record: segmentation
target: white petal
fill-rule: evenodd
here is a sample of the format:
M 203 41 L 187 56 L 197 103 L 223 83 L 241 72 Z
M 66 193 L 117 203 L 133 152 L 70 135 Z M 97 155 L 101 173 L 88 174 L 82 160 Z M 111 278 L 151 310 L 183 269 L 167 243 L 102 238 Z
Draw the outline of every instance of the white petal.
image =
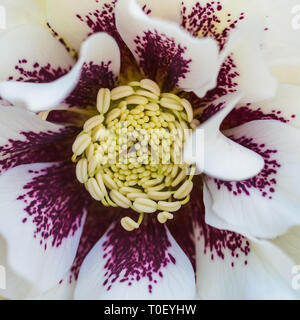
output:
M 262 101 L 257 103 L 248 104 L 244 104 L 238 105 L 234 111 L 229 115 L 227 120 L 231 127 L 235 127 L 244 123 L 249 122 L 255 120 L 260 120 L 271 119 L 278 120 L 284 123 L 287 123 L 297 128 L 300 128 L 300 110 L 299 106 L 300 96 L 300 86 L 291 85 L 287 84 L 280 84 L 275 97 L 269 100 Z
M 275 120 L 262 120 L 248 123 L 225 133 L 236 141 L 260 154 L 265 159 L 265 166 L 261 173 L 249 180 L 237 182 L 227 182 L 206 178 L 204 193 L 204 199 L 208 214 L 206 218 L 207 223 L 223 229 L 231 225 L 233 231 L 246 233 L 254 236 L 268 238 L 275 237 L 287 231 L 290 227 L 300 224 L 299 205 L 299 190 L 300 133 L 298 129 Z
M 299 41 L 300 19 L 300 12 L 299 1 L 295 0 L 266 0 L 265 2 L 257 1 L 257 5 L 254 4 L 255 8 L 258 12 L 263 12 L 265 16 L 266 30 L 263 41 L 263 50 L 268 62 L 273 63 L 277 60 L 298 58 L 299 56 L 300 45 Z
M 207 91 L 215 86 L 218 71 L 220 64 L 217 44 L 214 40 L 207 38 L 202 39 L 190 36 L 185 30 L 180 28 L 178 24 L 152 17 L 147 16 L 136 2 L 135 0 L 121 0 L 117 2 L 116 11 L 116 26 L 122 38 L 133 54 L 147 76 L 154 79 L 163 74 L 163 82 L 164 90 L 171 90 L 175 85 L 186 91 L 190 91 L 194 90 L 201 91 L 203 96 Z
M 300 227 L 299 226 L 295 227 L 294 227 L 289 230 L 284 234 L 274 239 L 272 242 L 276 245 L 282 250 L 294 261 L 295 261 L 295 264 L 300 265 Z
M 70 151 L 67 147 L 75 138 L 77 131 L 70 129 L 41 120 L 38 116 L 27 111 L 16 107 L 8 107 L 0 106 L 0 173 L 21 164 L 27 164 L 37 162 L 47 162 L 67 160 L 71 157 Z
M 127 232 L 118 224 L 113 224 L 106 233 L 98 242 L 86 257 L 81 268 L 75 292 L 75 299 L 119 299 L 123 300 L 134 299 L 193 299 L 195 295 L 195 281 L 193 268 L 189 260 L 185 255 L 166 228 L 158 223 L 149 223 L 147 227 L 141 226 L 139 230 L 132 232 Z
M 271 74 L 268 68 L 266 59 L 264 58 L 261 46 L 263 31 L 263 24 L 260 19 L 249 19 L 239 24 L 236 30 L 233 31 L 228 40 L 226 51 L 231 52 L 231 57 L 236 71 L 239 75 L 235 80 L 237 84 L 236 89 L 242 91 L 244 95 L 241 102 L 256 102 L 274 97 L 277 86 L 277 83 L 275 79 Z
M 36 289 L 27 281 L 23 278 L 16 274 L 7 264 L 7 248 L 5 240 L 0 236 L 0 297 L 8 299 L 26 299 L 27 295 L 31 293 L 36 292 Z
M 10 29 L 21 25 L 28 24 L 45 25 L 46 23 L 45 9 L 43 1 L 35 0 L 22 0 L 21 2 L 17 0 L 0 0 L 0 6 L 3 6 L 5 13 L 3 17 L 1 14 L 0 23 L 0 35 L 5 33 Z M 4 20 L 4 26 L 1 25 Z
M 73 164 L 64 163 L 52 164 L 54 163 L 22 165 L 5 172 L 0 178 L 0 231 L 7 243 L 7 255 L 8 265 L 19 274 L 32 283 L 42 291 L 46 291 L 59 282 L 70 268 L 75 257 L 84 222 L 87 203 L 88 198 L 79 185 L 76 184 Z
M 51 79 L 45 83 L 31 83 L 34 82 L 44 82 L 34 79 L 26 79 L 22 79 L 30 82 L 23 82 L 9 81 L 0 83 L 0 96 L 12 103 L 19 106 L 24 107 L 36 112 L 46 110 L 51 108 L 62 102 L 66 97 L 69 104 L 76 103 L 80 104 L 86 102 L 87 97 L 82 97 L 82 95 L 94 95 L 96 100 L 97 89 L 103 85 L 100 80 L 105 79 L 113 83 L 116 77 L 119 73 L 120 65 L 120 58 L 118 46 L 112 38 L 107 35 L 102 33 L 98 33 L 88 38 L 82 46 L 80 58 L 71 71 L 63 76 L 61 76 L 69 70 L 59 70 L 60 76 L 57 80 Z M 31 52 L 35 51 L 35 56 L 42 54 L 41 49 L 46 50 L 52 55 L 59 46 L 46 31 L 37 27 L 23 27 L 7 33 L 8 34 L 0 39 L 0 45 L 6 46 L 13 51 L 9 52 L 6 50 L 1 63 L 7 65 L 7 77 L 22 56 L 27 61 L 27 56 L 32 66 L 40 60 L 31 57 Z M 24 53 L 18 51 L 18 57 L 15 53 L 16 48 L 26 39 L 27 41 L 24 47 L 28 48 L 28 35 L 34 35 L 34 40 L 30 52 Z M 48 46 L 49 37 L 53 41 L 52 48 Z M 44 42 L 40 42 L 42 37 L 45 37 Z M 36 46 L 38 40 L 40 45 Z M 21 80 L 15 77 L 14 80 Z M 94 88 L 95 84 L 98 88 Z M 46 73 L 48 78 L 46 66 Z
M 270 70 L 273 75 L 279 82 L 284 83 L 298 85 L 300 85 L 300 59 L 284 59 L 286 60 L 282 60 L 275 62 L 277 63 L 270 64 Z
M 232 300 L 236 299 L 240 300 L 251 299 L 257 300 L 264 299 L 300 299 L 300 293 L 292 289 L 292 276 L 291 271 L 294 264 L 292 260 L 283 252 L 270 242 L 261 240 L 248 239 L 238 234 L 223 230 L 215 229 L 203 223 L 196 232 L 198 239 L 196 246 L 197 284 L 198 295 L 200 299 L 219 299 Z
M 155 17 L 179 23 L 181 22 L 181 7 L 182 1 L 178 0 L 163 0 L 165 1 L 157 0 L 137 0 L 137 2 L 142 9 L 149 15 Z
M 216 101 L 209 106 L 216 113 L 201 125 L 197 129 L 189 140 L 185 147 L 185 160 L 192 163 L 196 162 L 197 168 L 210 176 L 220 178 L 224 180 L 242 180 L 253 176 L 260 172 L 263 167 L 263 159 L 256 153 L 240 145 L 228 138 L 220 132 L 220 126 L 225 117 L 229 114 L 241 97 L 241 95 L 231 94 Z
M 0 59 L 1 71 L 0 80 L 4 81 L 8 80 L 39 82 L 49 82 L 54 80 L 61 76 L 69 70 L 74 63 L 74 61 L 63 45 L 58 42 L 58 40 L 53 37 L 48 30 L 43 27 L 33 26 L 23 26 L 7 31 L 0 39 L 0 46 L 5 49 L 0 51 Z
M 31 293 L 25 297 L 28 300 L 73 300 L 74 293 L 76 282 L 71 282 L 69 281 L 70 277 L 70 273 L 67 273 L 67 274 L 63 279 L 59 281 L 59 283 L 52 288 L 48 290 L 45 292 L 35 293 Z

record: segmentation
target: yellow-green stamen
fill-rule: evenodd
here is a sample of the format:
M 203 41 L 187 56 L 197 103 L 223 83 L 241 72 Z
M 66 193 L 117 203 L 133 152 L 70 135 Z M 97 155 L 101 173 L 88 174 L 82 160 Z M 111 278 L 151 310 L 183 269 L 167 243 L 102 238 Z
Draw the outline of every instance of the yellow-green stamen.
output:
M 78 181 L 84 185 L 93 198 L 106 206 L 118 206 L 124 208 L 130 208 L 140 214 L 137 222 L 127 216 L 122 219 L 121 224 L 126 230 L 131 231 L 138 228 L 143 220 L 144 214 L 157 213 L 158 222 L 164 223 L 168 220 L 173 218 L 173 214 L 189 201 L 189 196 L 193 186 L 192 178 L 195 172 L 194 167 L 183 162 L 183 149 L 184 143 L 191 130 L 198 124 L 193 118 L 193 111 L 189 102 L 172 93 L 161 93 L 158 85 L 153 80 L 146 79 L 139 81 L 134 81 L 111 90 L 103 88 L 98 91 L 97 106 L 98 113 L 86 121 L 83 127 L 83 131 L 78 135 L 73 145 L 73 155 L 72 160 L 77 163 L 76 174 Z

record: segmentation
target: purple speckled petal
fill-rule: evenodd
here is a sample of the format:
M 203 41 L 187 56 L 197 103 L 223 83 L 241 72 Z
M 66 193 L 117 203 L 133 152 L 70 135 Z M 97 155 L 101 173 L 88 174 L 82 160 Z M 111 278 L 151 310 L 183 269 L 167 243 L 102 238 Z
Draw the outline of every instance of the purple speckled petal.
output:
M 70 159 L 72 155 L 71 145 L 79 130 L 52 124 L 42 120 L 37 116 L 22 109 L 9 107 L 0 107 L 0 174 L 9 169 L 22 164 L 30 164 L 40 162 L 62 161 Z
M 233 128 L 248 122 L 256 120 L 261 120 L 272 119 L 287 123 L 295 127 L 300 128 L 299 106 L 300 94 L 300 87 L 298 86 L 286 84 L 280 84 L 277 91 L 276 96 L 272 99 L 256 103 L 252 103 L 238 105 L 228 116 L 224 121 L 223 126 L 224 129 Z
M 150 16 L 137 4 L 135 0 L 118 0 L 116 8 L 116 24 L 120 35 L 131 51 L 147 76 L 153 79 L 160 80 L 163 84 L 164 90 L 170 90 L 176 86 L 181 88 L 186 91 L 201 90 L 204 96 L 206 91 L 214 87 L 219 69 L 219 49 L 216 41 L 206 38 L 201 39 L 192 36 L 184 30 L 176 23 Z M 129 25 L 128 21 L 132 21 Z
M 13 267 L 16 272 L 21 275 L 43 291 L 50 289 L 60 281 L 70 268 L 74 260 L 85 220 L 86 211 L 90 198 L 86 192 L 76 181 L 74 164 L 70 162 L 61 162 L 18 166 L 4 173 L 0 178 L 1 199 L 0 212 L 0 232 L 4 237 L 7 243 L 7 254 L 8 264 Z
M 252 239 L 248 239 L 236 233 L 223 230 L 219 230 L 204 224 L 195 230 L 199 237 L 196 244 L 197 280 L 197 291 L 199 299 L 224 299 L 229 300 L 270 299 L 299 299 L 299 292 L 292 289 L 291 282 L 291 273 L 292 267 L 296 264 L 284 252 L 270 242 L 261 240 Z
M 147 225 L 143 225 L 137 231 L 131 232 L 127 232 L 121 227 L 119 223 L 112 225 L 106 233 L 97 243 L 86 257 L 81 267 L 75 292 L 75 299 L 193 299 L 195 294 L 195 281 L 193 268 L 189 260 L 180 248 L 165 226 L 161 225 L 157 222 L 153 222 L 149 219 Z
M 190 208 L 190 212 L 193 216 L 194 226 L 194 233 L 196 244 L 196 255 L 197 287 L 198 298 L 203 299 L 224 299 L 228 300 L 239 299 L 292 299 L 299 298 L 299 293 L 291 289 L 291 267 L 296 264 L 297 253 L 294 246 L 298 238 L 293 238 L 292 242 L 290 236 L 295 237 L 295 231 L 282 239 L 280 238 L 281 245 L 255 239 L 224 229 L 217 229 L 208 225 L 205 221 L 205 210 L 202 197 L 202 191 L 198 190 L 193 191 Z M 210 209 L 206 209 L 206 213 Z
M 265 163 L 263 170 L 257 175 L 250 179 L 238 182 L 228 182 L 210 178 L 206 178 L 204 197 L 208 214 L 205 220 L 210 224 L 219 228 L 242 232 L 258 237 L 269 238 L 275 237 L 285 232 L 291 227 L 300 223 L 299 210 L 299 190 L 300 132 L 296 128 L 275 120 L 259 120 L 248 123 L 236 128 L 226 131 L 226 135 L 243 146 L 252 150 L 261 155 Z
M 0 51 L 0 59 L 1 71 L 0 80 L 3 81 L 7 80 L 24 81 L 39 82 L 44 83 L 52 81 L 69 71 L 74 64 L 74 61 L 70 55 L 66 50 L 45 28 L 36 26 L 22 26 L 6 32 L 0 39 L 0 46 L 5 49 Z
M 116 27 L 115 20 L 115 8 L 116 0 L 85 0 L 84 3 L 79 0 L 46 0 L 47 6 L 47 19 L 52 28 L 66 39 L 68 43 L 78 50 L 80 47 L 81 43 L 87 36 L 96 32 L 105 32 L 112 36 L 118 43 L 123 54 L 126 50 L 124 47 L 125 45 L 121 39 Z M 147 14 L 153 14 L 162 18 L 178 22 L 180 22 L 180 10 L 181 0 L 165 0 L 162 2 L 159 0 L 138 0 L 139 4 Z
M 219 178 L 223 180 L 236 181 L 243 180 L 254 176 L 262 170 L 264 163 L 262 157 L 251 150 L 242 146 L 226 137 L 220 130 L 220 126 L 224 119 L 241 99 L 241 95 L 235 94 L 230 94 L 212 103 L 208 108 L 214 115 L 198 127 L 191 137 L 187 141 L 184 152 L 186 161 L 196 164 L 199 170 L 210 176 Z
M 254 102 L 271 98 L 274 94 L 276 87 L 276 83 L 269 73 L 264 53 L 264 39 L 267 31 L 265 18 L 269 13 L 265 6 L 256 1 L 242 1 L 238 3 L 233 1 L 202 1 L 193 0 L 189 1 L 183 1 L 182 8 L 182 26 L 193 35 L 197 35 L 211 37 L 218 42 L 223 60 L 218 78 L 216 87 L 209 91 L 204 100 L 211 101 L 224 95 L 229 92 L 240 90 L 244 91 L 244 102 Z M 269 3 L 267 7 L 271 7 Z
M 4 99 L 16 105 L 27 108 L 36 112 L 51 109 L 64 101 L 70 106 L 76 106 L 85 107 L 88 105 L 95 105 L 97 92 L 100 87 L 113 87 L 120 70 L 120 55 L 118 47 L 115 41 L 109 35 L 102 33 L 94 34 L 83 43 L 79 59 L 71 71 L 67 73 L 70 68 L 64 69 L 55 69 L 51 63 L 41 65 L 38 59 L 32 58 L 28 52 L 25 56 L 18 46 L 19 44 L 18 38 L 34 37 L 31 51 L 38 52 L 37 54 L 42 55 L 43 50 L 54 52 L 56 53 L 56 47 L 61 46 L 61 50 L 68 56 L 63 47 L 47 33 L 44 29 L 38 27 L 28 26 L 8 32 L 0 41 L 1 47 L 3 42 L 13 51 L 9 54 L 5 53 L 5 58 L 0 62 L 8 65 L 7 74 L 8 81 L 0 83 L 0 96 Z M 47 48 L 48 37 L 57 44 L 55 48 Z M 41 38 L 45 37 L 42 49 L 34 42 Z M 15 67 L 15 73 L 22 75 L 19 78 L 9 73 Z M 15 54 L 15 50 L 18 50 L 18 55 Z M 10 46 L 12 40 L 14 45 Z

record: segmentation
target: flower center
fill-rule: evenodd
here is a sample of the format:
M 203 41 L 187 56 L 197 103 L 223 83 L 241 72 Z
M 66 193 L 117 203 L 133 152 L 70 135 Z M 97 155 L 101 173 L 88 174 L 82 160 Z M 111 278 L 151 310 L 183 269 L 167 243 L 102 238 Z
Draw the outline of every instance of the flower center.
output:
M 76 168 L 76 175 L 79 182 L 85 185 L 86 189 L 95 200 L 101 201 L 104 206 L 131 208 L 140 215 L 137 222 L 129 217 L 122 218 L 121 223 L 126 230 L 131 231 L 138 228 L 143 220 L 144 214 L 157 213 L 157 219 L 161 224 L 173 218 L 173 214 L 189 201 L 193 185 L 192 179 L 195 172 L 194 166 L 183 162 L 183 146 L 187 137 L 198 123 L 193 118 L 193 111 L 190 102 L 172 93 L 161 93 L 159 86 L 153 80 L 145 79 L 139 82 L 135 81 L 123 86 L 116 87 L 112 90 L 101 88 L 98 93 L 97 102 L 97 109 L 99 113 L 86 121 L 83 127 L 83 131 L 78 135 L 72 147 L 73 153 L 72 161 L 77 163 Z

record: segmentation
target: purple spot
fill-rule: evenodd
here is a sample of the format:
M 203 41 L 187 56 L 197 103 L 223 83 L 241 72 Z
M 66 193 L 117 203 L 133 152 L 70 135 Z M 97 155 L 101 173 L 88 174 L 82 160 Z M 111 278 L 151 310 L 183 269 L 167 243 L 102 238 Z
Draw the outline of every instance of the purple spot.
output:
M 152 79 L 158 81 L 163 79 L 163 91 L 171 91 L 177 84 L 181 78 L 185 78 L 187 73 L 190 71 L 189 66 L 192 60 L 184 58 L 184 54 L 187 48 L 177 44 L 174 39 L 168 38 L 165 34 L 160 34 L 155 30 L 154 32 L 150 31 L 144 32 L 144 36 L 137 36 L 135 40 L 136 47 L 135 51 L 139 58 L 141 67 L 146 75 Z
M 182 20 L 181 24 L 183 28 L 184 28 L 195 37 L 199 37 L 199 33 L 203 37 L 211 37 L 215 39 L 219 44 L 221 51 L 224 47 L 227 39 L 231 31 L 236 28 L 239 21 L 244 19 L 244 13 L 240 14 L 236 20 L 227 17 L 231 17 L 231 14 L 224 18 L 230 24 L 224 29 L 220 30 L 220 25 L 226 21 L 222 21 L 217 12 L 222 10 L 221 2 L 211 1 L 205 5 L 201 5 L 199 1 L 188 11 L 188 10 L 183 1 L 182 4 L 182 11 L 181 9 Z
M 134 281 L 138 281 L 142 278 L 147 278 L 149 283 L 148 289 L 151 294 L 154 281 L 159 277 L 163 277 L 163 269 L 167 267 L 170 263 L 175 264 L 175 258 L 170 254 L 169 249 L 171 246 L 167 233 L 166 228 L 156 222 L 149 219 L 147 224 L 143 224 L 139 229 L 133 232 L 128 232 L 123 229 L 118 222 L 107 234 L 107 239 L 103 244 L 104 256 L 100 257 L 106 261 L 105 268 L 107 271 L 105 281 L 101 284 L 109 290 L 115 281 L 128 283 Z
M 266 120 L 271 119 L 280 121 L 284 123 L 288 123 L 290 120 L 287 119 L 282 116 L 278 116 L 281 114 L 277 110 L 273 110 L 269 113 L 265 113 L 260 109 L 262 108 L 256 108 L 258 109 L 254 110 L 250 108 L 251 104 L 247 104 L 247 105 L 236 108 L 228 115 L 224 121 L 221 129 L 223 130 L 236 127 L 251 121 L 258 120 Z
M 48 83 L 53 81 L 61 77 L 70 71 L 71 67 L 68 69 L 64 69 L 60 67 L 53 68 L 50 63 L 46 64 L 47 65 L 40 66 L 38 62 L 34 62 L 32 66 L 28 66 L 26 60 L 21 60 L 18 65 L 15 66 L 15 70 L 19 73 L 19 76 L 17 77 L 10 76 L 8 79 L 9 80 L 38 83 Z
M 195 182 L 195 186 L 192 192 L 191 201 L 189 207 L 193 215 L 193 220 L 195 224 L 199 227 L 199 232 L 197 238 L 198 241 L 204 240 L 204 247 L 203 252 L 205 255 L 209 255 L 211 260 L 213 261 L 217 258 L 224 260 L 231 259 L 231 265 L 234 266 L 234 261 L 238 259 L 247 257 L 250 251 L 250 243 L 242 235 L 232 232 L 225 230 L 220 230 L 210 226 L 205 223 L 205 207 L 203 201 L 203 192 L 199 186 L 198 188 Z
M 71 274 L 69 280 L 70 284 L 75 279 L 77 281 L 80 268 L 86 256 L 96 243 L 105 233 L 112 222 L 117 219 L 120 214 L 121 208 L 106 208 L 102 206 L 97 202 L 91 200 L 91 204 L 88 209 L 88 214 L 78 248 L 75 260 L 71 268 Z
M 229 182 L 221 181 L 216 179 L 214 180 L 220 190 L 223 186 L 224 187 L 235 195 L 244 194 L 250 196 L 251 189 L 255 189 L 259 191 L 264 198 L 272 199 L 272 195 L 275 191 L 275 187 L 277 183 L 276 179 L 277 171 L 281 166 L 274 157 L 278 151 L 273 149 L 269 149 L 263 144 L 258 144 L 254 142 L 252 138 L 248 138 L 244 136 L 237 139 L 233 137 L 229 137 L 238 143 L 247 148 L 252 150 L 262 156 L 264 160 L 265 164 L 263 170 L 259 174 L 254 177 L 244 181 L 234 182 Z
M 41 245 L 44 245 L 45 251 L 47 248 L 46 241 L 50 238 L 52 247 L 58 247 L 62 244 L 63 240 L 72 237 L 81 226 L 83 214 L 90 200 L 90 196 L 88 194 L 76 180 L 75 173 L 75 165 L 69 161 L 37 171 L 29 171 L 33 176 L 31 181 L 26 184 L 23 188 L 24 193 L 16 199 L 27 204 L 24 210 L 30 218 L 30 222 L 36 226 L 33 237 L 39 239 Z M 29 222 L 28 218 L 25 223 Z
M 90 35 L 99 32 L 104 32 L 108 34 L 114 38 L 118 44 L 121 52 L 122 64 L 121 68 L 123 72 L 128 64 L 134 64 L 135 60 L 133 56 L 128 48 L 122 39 L 118 31 L 116 26 L 115 13 L 115 5 L 117 1 L 114 0 L 110 3 L 104 3 L 101 8 L 99 4 L 99 8 L 93 12 L 89 12 L 86 16 L 82 16 L 79 14 L 75 15 L 79 20 L 87 25 L 91 30 Z M 99 0 L 95 0 L 95 2 L 99 3 Z
M 73 106 L 85 107 L 90 106 L 95 106 L 96 102 L 97 94 L 100 88 L 113 88 L 116 80 L 113 74 L 110 69 L 111 62 L 107 63 L 101 62 L 99 64 L 95 64 L 91 61 L 89 64 L 85 63 L 82 68 L 81 75 L 78 83 L 76 87 L 71 94 L 67 97 L 66 102 L 68 105 Z
M 217 84 L 215 88 L 207 92 L 206 96 L 202 99 L 202 102 L 211 102 L 221 97 L 225 96 L 229 93 L 233 93 L 236 92 L 238 84 L 236 81 L 239 76 L 239 73 L 237 72 L 237 68 L 231 56 L 228 56 L 224 63 L 222 65 L 219 72 L 217 80 Z
M 20 134 L 24 136 L 25 140 L 17 140 L 9 139 L 7 144 L 3 146 L 0 146 L 0 154 L 3 159 L 0 160 L 0 173 L 16 166 L 26 164 L 30 164 L 40 162 L 46 162 L 63 161 L 69 159 L 72 155 L 71 145 L 78 132 L 77 129 L 66 128 L 56 132 L 49 131 L 45 132 L 21 132 Z

